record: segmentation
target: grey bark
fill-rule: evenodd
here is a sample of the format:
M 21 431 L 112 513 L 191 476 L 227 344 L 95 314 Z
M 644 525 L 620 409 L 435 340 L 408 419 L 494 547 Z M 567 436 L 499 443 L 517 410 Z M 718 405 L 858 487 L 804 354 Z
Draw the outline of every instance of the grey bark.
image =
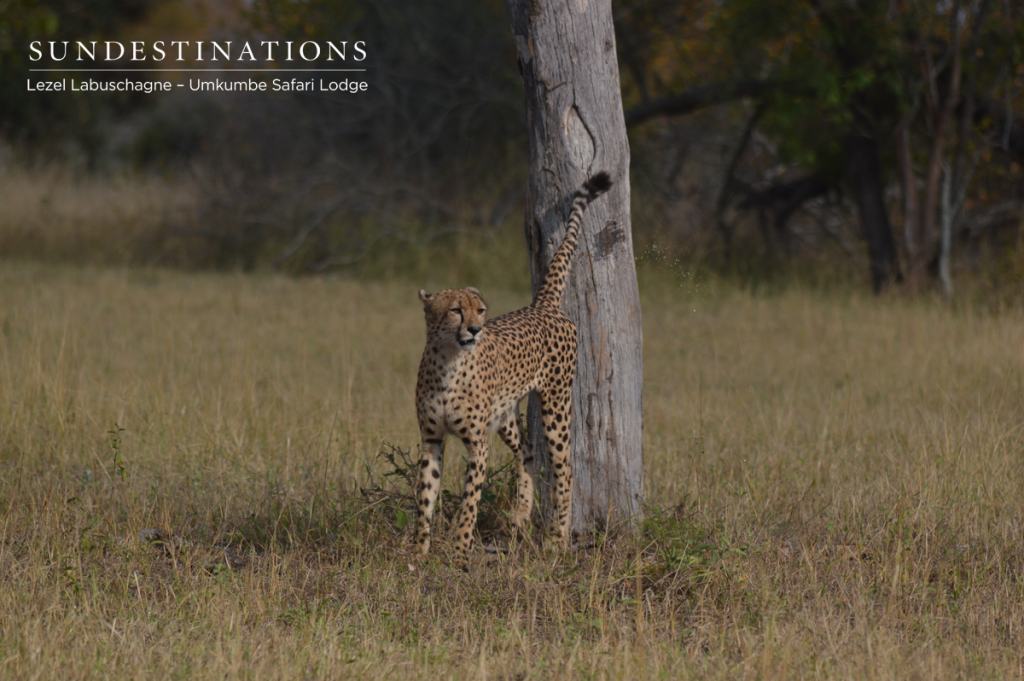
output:
M 609 193 L 589 206 L 561 307 L 579 328 L 579 357 L 573 390 L 572 459 L 574 486 L 571 531 L 581 533 L 615 520 L 640 517 L 643 491 L 641 314 L 631 238 L 628 140 L 623 115 L 610 0 L 507 0 L 525 93 L 528 134 L 528 172 L 526 232 L 535 295 L 561 240 L 574 193 L 591 174 L 607 170 L 614 183 Z M 531 398 L 528 420 L 535 457 L 545 452 L 535 398 Z
M 960 98 L 960 86 L 962 71 L 960 28 L 956 23 L 960 8 L 959 2 L 954 2 L 950 22 L 953 39 L 949 48 L 952 61 L 952 70 L 947 93 L 944 99 L 939 97 L 936 82 L 941 69 L 930 69 L 928 74 L 931 81 L 932 105 L 935 120 L 933 125 L 928 164 L 926 170 L 923 204 L 915 238 L 915 261 L 910 264 L 913 285 L 921 285 L 927 273 L 928 264 L 935 251 L 936 218 L 940 208 L 943 168 L 949 126 Z

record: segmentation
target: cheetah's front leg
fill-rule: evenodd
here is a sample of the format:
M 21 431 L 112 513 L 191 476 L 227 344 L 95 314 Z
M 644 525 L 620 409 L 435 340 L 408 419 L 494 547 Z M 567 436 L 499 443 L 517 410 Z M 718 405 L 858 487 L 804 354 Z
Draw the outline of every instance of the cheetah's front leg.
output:
M 416 538 L 421 554 L 426 554 L 430 548 L 431 519 L 435 503 L 440 487 L 442 448 L 443 440 L 430 435 L 424 434 L 422 438 L 420 465 L 420 479 L 417 492 L 417 527 Z
M 472 545 L 476 524 L 478 507 L 488 463 L 488 454 L 484 429 L 478 426 L 472 428 L 471 434 L 463 439 L 469 455 L 462 508 L 456 527 L 455 562 L 463 567 L 467 564 L 469 550 Z

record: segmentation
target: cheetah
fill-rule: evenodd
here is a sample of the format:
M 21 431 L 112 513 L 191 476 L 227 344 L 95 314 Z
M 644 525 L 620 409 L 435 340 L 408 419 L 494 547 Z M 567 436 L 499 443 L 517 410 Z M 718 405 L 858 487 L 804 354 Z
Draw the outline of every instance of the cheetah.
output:
M 462 440 L 469 455 L 462 506 L 457 525 L 455 562 L 465 566 L 472 544 L 481 490 L 488 463 L 486 431 L 495 431 L 518 459 L 517 499 L 511 515 L 514 527 L 523 532 L 529 522 L 534 498 L 532 457 L 519 415 L 519 401 L 532 390 L 539 400 L 550 465 L 554 473 L 554 513 L 547 532 L 564 546 L 568 541 L 573 479 L 569 462 L 572 389 L 577 357 L 577 328 L 558 308 L 579 236 L 583 213 L 589 203 L 611 188 L 609 175 L 603 171 L 587 180 L 575 195 L 564 238 L 549 267 L 542 285 L 532 305 L 485 322 L 487 307 L 479 290 L 474 288 L 450 289 L 434 294 L 418 291 L 425 310 L 427 338 L 418 376 L 416 399 L 421 445 L 416 538 L 421 554 L 429 552 L 432 516 L 440 486 L 442 445 L 447 433 Z

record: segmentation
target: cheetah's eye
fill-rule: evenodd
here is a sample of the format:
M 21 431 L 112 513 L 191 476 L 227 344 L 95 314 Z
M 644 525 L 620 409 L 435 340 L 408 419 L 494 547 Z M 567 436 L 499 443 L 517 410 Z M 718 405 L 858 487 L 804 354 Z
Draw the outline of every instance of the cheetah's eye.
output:
M 461 308 L 455 307 L 450 309 L 450 312 L 461 314 L 462 312 Z
M 482 314 L 481 315 L 485 314 L 486 310 L 482 308 L 480 309 L 478 309 L 478 314 Z

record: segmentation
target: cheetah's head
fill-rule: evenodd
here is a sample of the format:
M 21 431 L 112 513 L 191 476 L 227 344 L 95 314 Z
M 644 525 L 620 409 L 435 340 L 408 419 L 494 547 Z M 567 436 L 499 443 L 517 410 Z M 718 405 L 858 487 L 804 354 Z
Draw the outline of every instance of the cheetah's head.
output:
M 419 290 L 419 296 L 424 305 L 428 338 L 435 339 L 443 343 L 451 343 L 463 350 L 473 349 L 482 331 L 486 314 L 486 304 L 477 288 L 470 287 L 462 289 L 448 289 L 435 294 L 430 294 L 423 290 Z

